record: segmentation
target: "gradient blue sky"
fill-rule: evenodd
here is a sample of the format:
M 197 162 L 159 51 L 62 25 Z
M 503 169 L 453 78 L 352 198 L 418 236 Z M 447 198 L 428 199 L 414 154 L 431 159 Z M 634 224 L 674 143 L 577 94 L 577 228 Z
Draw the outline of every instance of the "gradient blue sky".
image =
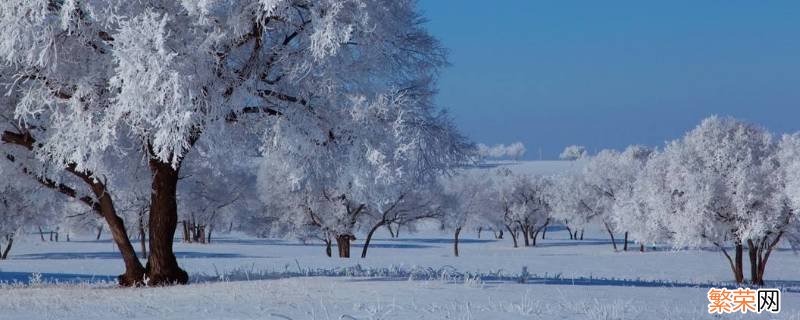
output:
M 476 142 L 491 144 L 522 141 L 528 149 L 527 159 L 539 159 L 539 148 L 545 159 L 555 159 L 566 144 L 584 144 L 593 152 L 605 148 L 622 148 L 631 144 L 662 146 L 664 142 L 679 137 L 705 117 L 713 114 L 733 116 L 763 125 L 777 133 L 800 131 L 800 1 L 645 1 L 419 0 L 423 13 L 429 19 L 428 28 L 450 51 L 451 66 L 442 75 L 437 102 L 450 110 L 460 128 Z

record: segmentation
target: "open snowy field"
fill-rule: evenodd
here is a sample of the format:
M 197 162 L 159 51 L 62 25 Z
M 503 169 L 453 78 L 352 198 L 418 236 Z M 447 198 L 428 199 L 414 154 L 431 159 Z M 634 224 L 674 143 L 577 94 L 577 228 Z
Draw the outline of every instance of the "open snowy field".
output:
M 534 248 L 512 248 L 510 239 L 494 240 L 487 231 L 480 240 L 474 233 L 464 235 L 460 258 L 453 257 L 449 235 L 430 232 L 393 239 L 381 233 L 371 247 L 367 258 L 338 259 L 325 257 L 322 245 L 231 235 L 225 236 L 208 245 L 177 243 L 175 248 L 180 264 L 191 274 L 194 284 L 168 288 L 121 289 L 105 282 L 122 271 L 122 264 L 111 241 L 41 242 L 32 237 L 15 247 L 9 260 L 0 263 L 1 278 L 8 283 L 0 293 L 1 319 L 108 319 L 112 318 L 207 319 L 606 319 L 708 319 L 706 293 L 710 285 L 729 282 L 731 274 L 720 252 L 663 250 L 644 252 L 613 252 L 608 240 L 595 235 L 582 241 L 566 240 L 567 232 L 553 230 Z M 783 249 L 775 253 L 767 272 L 767 286 L 783 287 L 783 311 L 778 315 L 737 315 L 744 319 L 759 318 L 800 319 L 800 256 Z M 354 252 L 360 252 L 360 241 L 355 241 Z M 79 284 L 52 284 L 75 281 Z

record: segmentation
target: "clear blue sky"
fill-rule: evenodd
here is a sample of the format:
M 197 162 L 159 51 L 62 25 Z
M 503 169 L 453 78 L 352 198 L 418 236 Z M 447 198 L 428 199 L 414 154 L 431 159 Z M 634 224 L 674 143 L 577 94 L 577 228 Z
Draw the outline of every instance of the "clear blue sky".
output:
M 474 141 L 489 144 L 523 141 L 528 149 L 527 159 L 537 159 L 541 148 L 544 159 L 554 159 L 566 144 L 584 144 L 593 152 L 605 148 L 622 148 L 630 144 L 662 146 L 665 141 L 679 137 L 709 114 L 730 115 L 760 124 L 778 133 L 800 131 L 800 1 L 644 1 L 420 0 L 421 9 L 429 20 L 428 29 L 450 49 L 451 66 L 442 75 L 437 102 L 450 110 L 460 128 Z

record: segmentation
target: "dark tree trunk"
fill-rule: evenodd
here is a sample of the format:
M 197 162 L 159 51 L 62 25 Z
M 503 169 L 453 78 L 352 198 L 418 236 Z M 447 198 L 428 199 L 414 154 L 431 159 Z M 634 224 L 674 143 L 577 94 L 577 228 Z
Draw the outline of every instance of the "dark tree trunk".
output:
M 5 260 L 8 258 L 8 255 L 13 244 L 14 237 L 13 234 L 6 236 L 7 242 L 8 242 L 6 247 L 3 250 L 1 256 L 0 254 L 0 259 Z
M 186 220 L 182 220 L 183 234 L 183 241 L 187 243 L 192 243 L 190 235 L 189 226 Z
M 98 229 L 96 237 L 96 240 L 100 240 L 102 234 L 103 228 L 104 227 L 100 226 L 96 229 Z
M 518 247 L 517 237 L 515 231 L 510 228 L 510 226 L 506 225 L 506 227 L 512 237 L 513 245 L 514 249 Z
M 389 230 L 390 236 L 391 238 L 395 238 L 395 233 L 393 229 L 391 224 L 388 224 L 387 226 L 388 232 Z
M 152 158 L 149 163 L 153 175 L 149 226 L 149 235 L 150 253 L 146 268 L 149 279 L 148 285 L 157 286 L 176 284 L 186 284 L 188 280 L 188 274 L 180 268 L 173 251 L 173 239 L 177 225 L 177 208 L 176 193 L 179 170 L 174 168 L 169 164 Z
M 644 244 L 640 244 L 640 252 L 645 252 L 645 249 Z
M 618 249 L 616 244 L 614 235 L 611 229 L 608 225 L 609 224 L 605 224 L 605 227 L 609 235 L 612 242 L 613 247 L 614 251 L 617 251 Z
M 126 268 L 125 273 L 117 278 L 121 286 L 138 286 L 143 282 L 144 278 L 145 270 L 138 258 L 128 236 L 123 220 L 116 213 L 112 197 L 106 190 L 104 185 L 96 183 L 92 184 L 93 192 L 98 199 L 101 214 L 104 218 L 109 228 L 113 240 L 117 246 L 123 258 Z M 92 181 L 90 177 L 88 182 Z
M 547 224 L 546 222 L 542 230 L 542 238 L 540 239 L 545 240 L 546 236 L 547 228 L 549 224 L 549 221 Z
M 210 244 L 212 240 L 211 241 L 211 237 L 214 225 L 212 224 L 210 224 L 208 229 L 206 239 L 206 243 Z
M 41 239 L 42 242 L 46 241 L 44 237 L 44 233 L 41 227 L 42 226 L 38 226 L 38 228 Z
M 524 243 L 525 248 L 530 246 L 530 236 L 533 236 L 529 233 L 532 232 L 529 230 L 530 228 L 526 226 L 522 226 L 522 231 Z
M 540 231 L 535 231 L 533 235 L 531 239 L 532 239 L 532 246 L 534 246 L 534 248 L 537 244 L 537 239 L 539 232 Z
M 504 232 L 501 228 L 501 230 L 499 230 L 499 236 L 496 238 L 502 240 L 504 236 Z
M 626 251 L 628 250 L 628 234 L 630 234 L 626 231 L 624 234 L 624 243 L 623 250 Z
M 482 227 L 479 227 L 477 231 L 477 233 L 478 239 L 482 239 L 481 238 Z
M 381 221 L 373 226 L 368 233 L 365 239 L 361 255 L 361 258 L 366 258 L 368 248 L 371 241 L 371 239 L 375 231 L 379 228 L 384 225 L 384 221 Z
M 580 234 L 580 240 L 584 240 L 584 231 L 585 230 L 581 229 Z
M 332 241 L 330 238 L 326 238 L 328 239 L 324 240 L 326 245 L 326 254 L 328 257 L 332 257 Z
M 739 283 L 744 283 L 743 266 L 743 246 L 741 243 L 737 243 L 735 247 L 735 266 L 733 266 L 733 270 L 736 282 Z
M 350 258 L 350 252 L 351 240 L 355 238 L 349 234 L 342 235 L 338 235 L 336 238 L 339 255 L 340 258 Z
M 459 251 L 458 247 L 459 241 L 459 236 L 461 231 L 461 227 L 459 227 L 455 229 L 454 238 L 454 253 L 455 257 L 458 257 L 459 255 Z
M 565 226 L 566 231 L 568 231 L 569 237 L 570 240 L 574 240 L 573 233 L 571 229 L 567 226 Z
M 573 240 L 578 240 L 578 231 L 577 229 L 574 233 Z

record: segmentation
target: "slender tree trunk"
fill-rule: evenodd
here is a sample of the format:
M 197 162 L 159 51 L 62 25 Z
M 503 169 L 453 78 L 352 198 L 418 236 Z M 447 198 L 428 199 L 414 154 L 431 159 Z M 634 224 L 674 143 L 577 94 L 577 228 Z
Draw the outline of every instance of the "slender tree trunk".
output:
M 102 234 L 103 228 L 102 224 L 101 226 L 98 227 L 97 230 L 96 240 L 100 240 Z
M 146 268 L 149 280 L 148 285 L 157 286 L 176 284 L 186 284 L 188 280 L 188 274 L 180 268 L 173 251 L 173 239 L 177 224 L 177 208 L 176 193 L 179 169 L 174 169 L 170 164 L 154 159 L 150 159 L 150 167 L 153 175 L 149 227 L 149 235 L 150 253 Z
M 8 258 L 8 255 L 12 246 L 14 238 L 14 235 L 12 234 L 6 236 L 7 242 L 8 242 L 5 248 L 2 252 L 2 255 L 0 255 L 0 259 L 5 260 Z
M 458 242 L 459 244 L 459 236 L 462 228 L 460 227 L 459 227 L 455 229 L 454 238 L 454 253 L 455 257 L 458 257 L 459 255 Z
M 366 258 L 368 248 L 371 241 L 371 239 L 375 231 L 379 228 L 384 225 L 384 224 L 383 220 L 374 225 L 369 231 L 365 239 L 361 255 L 361 258 Z
M 565 224 L 566 231 L 568 231 L 569 237 L 570 240 L 574 240 L 573 233 L 571 229 L 567 226 Z
M 623 250 L 626 251 L 627 251 L 628 247 L 628 234 L 630 234 L 626 231 L 624 234 L 624 243 Z
M 497 239 L 503 239 L 504 235 L 504 232 L 501 228 L 499 231 L 499 235 Z
M 580 240 L 584 240 L 584 229 L 581 229 L 580 232 Z
M 351 243 L 350 242 L 353 237 L 349 234 L 345 234 L 343 235 L 339 235 L 336 237 L 338 250 L 340 259 L 341 258 L 350 258 L 350 247 Z
M 146 259 L 148 258 L 146 242 L 146 236 L 143 211 L 141 211 L 139 217 L 139 223 L 138 227 L 140 242 L 140 246 L 142 254 L 142 258 Z
M 332 240 L 328 237 L 323 241 L 325 241 L 326 247 L 326 254 L 328 257 L 332 257 Z
M 478 239 L 482 239 L 481 238 L 482 227 L 479 227 L 477 231 L 477 233 Z
M 642 252 L 645 252 L 645 248 L 643 243 L 641 244 L 640 245 L 640 250 L 638 251 Z
M 512 236 L 513 246 L 515 248 L 519 247 L 518 246 L 517 237 L 514 231 L 515 230 L 512 230 L 510 226 L 506 225 L 507 230 L 508 230 L 510 235 Z
M 191 240 L 188 222 L 186 220 L 182 220 L 183 234 L 183 241 L 187 243 L 191 243 L 192 242 Z
M 44 234 L 43 230 L 42 230 L 41 226 L 38 226 L 39 233 L 41 238 L 42 243 L 43 242 L 45 241 Z
M 547 224 L 546 222 L 542 230 L 542 238 L 540 239 L 545 240 L 546 236 L 547 228 L 549 224 L 549 221 Z
M 388 232 L 389 230 L 390 236 L 391 238 L 395 238 L 395 233 L 393 229 L 391 224 L 388 224 L 387 226 Z
M 532 242 L 532 246 L 534 246 L 534 248 L 537 244 L 537 240 L 536 240 L 538 237 L 539 231 L 535 231 L 532 237 L 531 236 Z
M 210 244 L 212 240 L 211 239 L 213 229 L 214 225 L 213 224 L 209 224 L 209 227 L 207 233 L 206 239 L 206 243 Z
M 615 251 L 619 250 L 618 249 L 616 244 L 614 235 L 611 229 L 608 225 L 609 224 L 604 224 L 607 231 L 610 236 L 614 250 Z
M 734 272 L 735 279 L 737 283 L 744 283 L 743 266 L 743 246 L 741 243 L 737 243 L 735 249 L 735 264 L 733 272 Z

